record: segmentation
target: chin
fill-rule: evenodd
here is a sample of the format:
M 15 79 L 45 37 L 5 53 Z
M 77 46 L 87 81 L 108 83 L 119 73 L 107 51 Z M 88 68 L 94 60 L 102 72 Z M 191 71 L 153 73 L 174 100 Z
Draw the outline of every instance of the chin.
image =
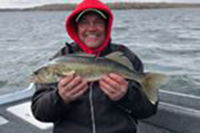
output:
M 88 43 L 87 46 L 92 49 L 96 49 L 100 47 L 101 45 L 98 43 Z

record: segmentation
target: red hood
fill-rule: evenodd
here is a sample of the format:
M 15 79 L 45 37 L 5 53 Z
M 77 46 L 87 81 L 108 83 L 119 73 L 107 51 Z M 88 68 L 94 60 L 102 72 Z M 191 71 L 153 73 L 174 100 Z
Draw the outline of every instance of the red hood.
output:
M 113 17 L 111 10 L 104 4 L 98 0 L 84 0 L 83 2 L 78 5 L 75 9 L 68 17 L 66 23 L 66 29 L 69 35 L 74 41 L 75 42 L 80 46 L 85 53 L 97 54 L 101 52 L 109 42 L 111 38 L 111 32 Z M 109 17 L 107 29 L 107 35 L 105 40 L 101 46 L 96 50 L 93 50 L 89 48 L 89 47 L 85 45 L 79 40 L 78 35 L 76 29 L 76 25 L 75 20 L 77 15 L 81 12 L 89 8 L 94 8 L 102 11 L 107 13 L 108 18 Z

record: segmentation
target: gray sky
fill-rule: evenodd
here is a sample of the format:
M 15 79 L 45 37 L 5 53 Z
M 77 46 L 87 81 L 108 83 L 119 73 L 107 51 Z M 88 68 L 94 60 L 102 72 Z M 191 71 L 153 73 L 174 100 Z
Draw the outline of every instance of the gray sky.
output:
M 74 2 L 74 3 L 83 1 L 81 0 L 32 0 L 34 1 L 28 0 L 0 0 L 0 8 L 20 8 L 29 7 L 37 5 L 45 4 L 50 3 L 67 3 L 65 2 L 69 3 L 70 1 L 70 3 Z M 140 2 L 187 2 L 192 3 L 190 2 L 200 3 L 200 0 L 100 0 L 103 2 L 114 2 L 123 1 Z

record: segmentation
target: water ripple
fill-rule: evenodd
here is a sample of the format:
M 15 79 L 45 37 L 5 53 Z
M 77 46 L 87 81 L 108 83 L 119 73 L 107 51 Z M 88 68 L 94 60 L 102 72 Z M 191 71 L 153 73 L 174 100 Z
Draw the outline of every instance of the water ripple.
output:
M 172 76 L 171 80 L 165 89 L 188 94 L 200 95 L 200 78 L 199 74 L 200 62 L 200 33 L 199 29 L 200 15 L 200 9 L 162 9 L 156 10 L 150 9 L 152 10 L 126 10 L 114 11 L 115 17 L 112 34 L 112 39 L 114 43 L 120 43 L 124 44 L 137 54 L 144 63 L 145 70 L 160 72 Z M 66 11 L 64 12 L 18 12 L 0 13 L 0 53 L 1 59 L 0 66 L 4 69 L 0 69 L 1 76 L 0 79 L 0 95 L 3 92 L 12 92 L 25 87 L 29 84 L 29 75 L 31 71 L 39 66 L 39 64 L 43 64 L 51 57 L 62 47 L 64 46 L 64 42 L 71 42 L 70 37 L 66 35 L 65 26 L 66 15 L 70 13 Z
M 7 81 L 0 81 L 0 88 L 3 88 L 7 83 Z

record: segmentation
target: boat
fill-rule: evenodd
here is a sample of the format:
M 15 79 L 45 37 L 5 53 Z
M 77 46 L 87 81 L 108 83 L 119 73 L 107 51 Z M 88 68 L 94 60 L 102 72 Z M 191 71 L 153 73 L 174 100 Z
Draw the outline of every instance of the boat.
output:
M 200 133 L 200 97 L 196 96 L 179 93 L 165 90 L 159 90 L 159 98 L 160 100 L 157 114 L 147 119 L 139 121 L 138 128 L 138 133 Z M 0 133 L 48 133 L 52 132 L 53 123 L 46 123 L 40 122 L 35 119 L 31 113 L 30 107 L 31 101 L 31 97 L 35 90 L 32 82 L 27 88 L 21 91 L 16 92 L 0 96 Z

